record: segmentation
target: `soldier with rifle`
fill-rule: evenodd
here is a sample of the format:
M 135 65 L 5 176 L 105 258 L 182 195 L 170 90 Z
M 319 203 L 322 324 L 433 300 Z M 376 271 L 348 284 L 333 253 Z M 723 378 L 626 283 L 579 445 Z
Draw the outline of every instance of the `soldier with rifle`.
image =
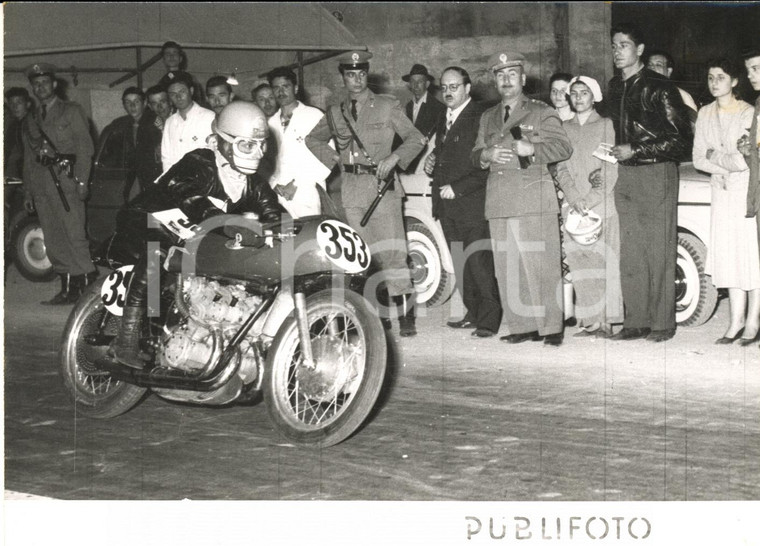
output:
M 369 60 L 373 54 L 363 51 L 351 51 L 339 57 L 339 67 L 348 95 L 346 100 L 331 107 L 306 138 L 306 145 L 317 158 L 331 169 L 338 163 L 342 172 L 341 198 L 348 222 L 370 245 L 373 257 L 380 268 L 387 294 L 399 308 L 399 335 L 404 336 L 415 336 L 414 291 L 407 262 L 407 252 L 401 202 L 403 190 L 397 178 L 397 168 L 406 168 L 425 146 L 425 139 L 405 114 L 395 97 L 375 94 L 368 89 Z M 395 151 L 391 152 L 394 135 L 398 135 L 403 142 Z M 328 144 L 335 137 L 338 152 Z
M 85 211 L 84 200 L 87 196 L 92 157 L 94 150 L 85 113 L 79 104 L 63 100 L 56 96 L 57 82 L 55 78 L 55 69 L 51 64 L 39 63 L 28 67 L 25 72 L 40 106 L 25 118 L 22 130 L 24 146 L 24 160 L 23 175 L 25 195 L 24 206 L 30 213 L 36 209 L 45 238 L 47 254 L 61 281 L 61 290 L 50 300 L 41 303 L 51 305 L 62 305 L 75 303 L 86 286 L 92 283 L 98 275 L 91 259 L 85 229 Z

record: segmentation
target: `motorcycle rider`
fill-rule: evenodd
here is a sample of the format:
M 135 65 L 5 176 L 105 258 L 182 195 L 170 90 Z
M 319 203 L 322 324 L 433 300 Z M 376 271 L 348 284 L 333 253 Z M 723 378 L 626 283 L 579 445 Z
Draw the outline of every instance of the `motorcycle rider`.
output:
M 218 115 L 212 126 L 213 133 L 208 142 L 209 148 L 196 149 L 188 153 L 157 180 L 155 184 L 120 212 L 121 217 L 175 208 L 179 208 L 194 225 L 222 213 L 255 212 L 261 222 L 272 222 L 280 219 L 284 211 L 267 181 L 256 174 L 261 159 L 265 153 L 268 134 L 267 118 L 261 109 L 253 103 L 240 101 L 228 104 Z M 138 346 L 142 318 L 145 314 L 148 283 L 147 266 L 148 256 L 144 248 L 134 269 L 127 293 L 120 329 L 109 350 L 109 355 L 119 363 L 139 369 L 145 365 Z M 127 220 L 118 224 L 127 226 L 138 222 Z M 217 204 L 227 207 L 222 209 Z

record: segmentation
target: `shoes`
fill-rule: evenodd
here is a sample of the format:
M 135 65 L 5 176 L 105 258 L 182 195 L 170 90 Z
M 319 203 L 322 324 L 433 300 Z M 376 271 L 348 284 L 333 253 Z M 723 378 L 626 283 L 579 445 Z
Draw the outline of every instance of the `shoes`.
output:
M 476 328 L 476 324 L 468 319 L 462 319 L 458 321 L 448 321 L 446 324 L 448 327 L 456 329 L 469 329 Z
M 760 332 L 759 330 L 753 338 L 747 338 L 741 337 L 739 341 L 739 345 L 743 347 L 745 347 L 757 342 L 760 341 Z
M 81 294 L 81 290 L 78 285 L 77 280 L 77 276 L 72 276 L 69 274 L 59 274 L 61 285 L 61 290 L 51 299 L 40 303 L 43 305 L 69 305 L 77 302 Z
M 382 323 L 384 329 L 390 331 L 392 328 L 392 323 L 390 319 L 386 318 L 381 318 L 381 325 Z
M 560 333 L 552 334 L 544 336 L 544 345 L 559 347 L 563 343 L 564 335 L 561 331 Z
M 621 340 L 629 340 L 645 338 L 650 335 L 652 329 L 648 328 L 634 328 L 624 327 L 621 331 L 616 334 L 611 336 L 609 339 L 616 341 Z
M 596 337 L 603 339 L 608 339 L 612 337 L 613 333 L 612 326 L 603 326 L 593 332 Z
M 646 337 L 647 341 L 656 342 L 661 342 L 669 340 L 673 338 L 676 332 L 675 328 L 664 330 L 654 330 Z
M 486 338 L 493 337 L 496 333 L 486 328 L 477 328 L 472 332 L 471 336 L 476 337 L 482 338 Z
M 738 339 L 740 339 L 744 331 L 744 328 L 742 328 L 732 337 L 724 336 L 716 340 L 714 344 L 719 345 L 731 344 Z
M 571 317 L 567 319 L 564 322 L 565 327 L 575 327 L 578 323 L 577 319 L 575 317 Z
M 592 330 L 587 330 L 582 328 L 580 331 L 574 334 L 573 335 L 574 338 L 593 337 L 595 337 L 600 329 Z
M 527 341 L 540 341 L 544 338 L 536 331 L 529 332 L 518 334 L 512 334 L 500 337 L 500 340 L 508 343 L 513 344 L 521 343 Z

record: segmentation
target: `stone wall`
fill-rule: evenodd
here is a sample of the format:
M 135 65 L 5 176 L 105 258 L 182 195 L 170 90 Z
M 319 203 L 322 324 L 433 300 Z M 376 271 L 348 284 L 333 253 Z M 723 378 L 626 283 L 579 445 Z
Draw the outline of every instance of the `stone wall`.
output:
M 601 3 L 587 4 L 426 3 L 388 4 L 337 3 L 322 3 L 329 11 L 341 11 L 344 25 L 375 55 L 371 61 L 370 88 L 377 92 L 396 94 L 404 102 L 412 97 L 400 77 L 408 73 L 413 63 L 423 63 L 438 80 L 443 68 L 456 64 L 468 70 L 473 81 L 473 97 L 482 100 L 498 100 L 497 95 L 486 67 L 487 58 L 495 52 L 507 49 L 523 53 L 528 61 L 528 93 L 548 99 L 548 79 L 554 71 L 582 72 L 602 80 L 608 79 L 610 70 L 609 45 L 610 5 Z M 309 100 L 314 105 L 324 107 L 342 96 L 342 84 L 335 59 L 305 67 L 305 82 Z

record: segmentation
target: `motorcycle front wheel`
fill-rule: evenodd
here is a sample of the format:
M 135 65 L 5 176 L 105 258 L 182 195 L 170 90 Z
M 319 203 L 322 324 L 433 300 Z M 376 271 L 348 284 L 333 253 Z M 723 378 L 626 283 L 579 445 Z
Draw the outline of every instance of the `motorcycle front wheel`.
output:
M 111 418 L 124 413 L 133 407 L 142 399 L 146 389 L 113 379 L 111 375 L 96 368 L 94 363 L 105 356 L 108 346 L 108 341 L 116 335 L 121 319 L 106 310 L 101 297 L 101 289 L 104 279 L 92 286 L 83 294 L 69 317 L 63 335 L 60 352 L 60 370 L 65 387 L 74 401 L 77 413 L 93 418 Z
M 289 317 L 280 328 L 268 353 L 265 383 L 265 398 L 270 418 L 282 435 L 297 444 L 316 445 L 323 447 L 335 445 L 349 437 L 366 419 L 378 397 L 385 375 L 387 355 L 386 339 L 382 325 L 369 304 L 361 295 L 350 291 L 336 290 L 324 290 L 306 298 L 306 311 L 312 348 L 313 363 L 305 362 L 295 316 Z

